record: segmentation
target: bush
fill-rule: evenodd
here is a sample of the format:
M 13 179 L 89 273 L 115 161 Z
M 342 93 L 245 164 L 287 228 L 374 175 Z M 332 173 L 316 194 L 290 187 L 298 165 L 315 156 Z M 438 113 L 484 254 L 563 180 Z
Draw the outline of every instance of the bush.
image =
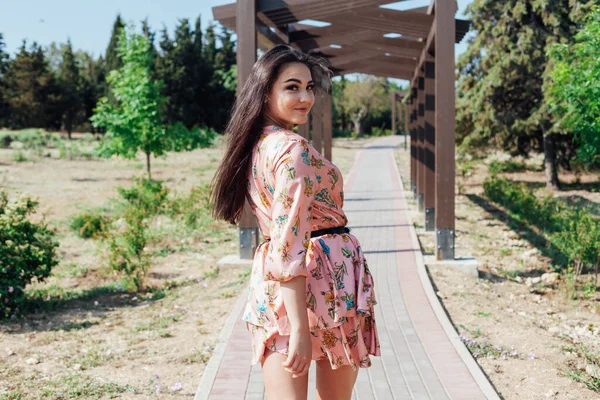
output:
M 5 132 L 0 132 L 0 147 L 3 148 L 10 148 L 12 142 L 16 140 L 13 134 Z
M 212 221 L 209 204 L 210 198 L 210 186 L 206 183 L 205 185 L 194 187 L 187 197 L 179 197 L 171 201 L 170 208 L 171 216 L 181 216 L 187 226 L 194 226 L 202 220 Z
M 0 191 L 0 320 L 18 312 L 24 301 L 24 288 L 35 279 L 40 282 L 45 280 L 51 273 L 52 268 L 58 264 L 57 253 L 58 244 L 54 239 L 54 233 L 43 221 L 35 223 L 29 220 L 30 215 L 34 213 L 39 203 L 26 196 L 20 197 L 13 202 L 9 202 L 5 191 Z
M 112 270 L 125 273 L 132 281 L 139 291 L 143 288 L 145 277 L 150 265 L 150 257 L 146 249 L 148 238 L 146 216 L 143 210 L 131 206 L 126 211 L 124 217 L 126 224 L 124 231 L 114 233 L 108 236 L 109 247 L 110 251 L 109 260 L 109 265 Z
M 79 236 L 83 238 L 92 238 L 96 239 L 106 237 L 110 221 L 108 218 L 96 212 L 89 213 L 85 213 L 75 216 L 71 222 L 71 228 L 76 231 Z
M 24 162 L 28 161 L 28 159 L 25 153 L 19 149 L 19 150 L 14 151 L 11 158 L 12 158 L 13 161 L 18 162 Z
M 600 220 L 592 214 L 587 209 L 573 210 L 550 196 L 540 199 L 530 190 L 521 185 L 506 180 L 494 177 L 486 179 L 483 185 L 486 196 L 491 200 L 505 207 L 514 219 L 522 223 L 534 225 L 545 234 L 551 245 L 560 251 L 568 260 L 570 265 L 567 272 L 572 273 L 575 282 L 585 266 L 593 266 L 597 276 L 600 259 Z
M 117 188 L 118 192 L 127 203 L 126 205 L 139 209 L 146 215 L 150 216 L 162 213 L 166 211 L 167 199 L 169 192 L 167 188 L 163 186 L 162 182 L 158 181 L 153 181 L 146 179 L 136 179 L 131 188 Z
M 496 174 L 506 172 L 521 172 L 525 171 L 527 167 L 523 162 L 519 162 L 512 160 L 503 161 L 494 160 L 489 163 L 488 167 L 491 174 Z

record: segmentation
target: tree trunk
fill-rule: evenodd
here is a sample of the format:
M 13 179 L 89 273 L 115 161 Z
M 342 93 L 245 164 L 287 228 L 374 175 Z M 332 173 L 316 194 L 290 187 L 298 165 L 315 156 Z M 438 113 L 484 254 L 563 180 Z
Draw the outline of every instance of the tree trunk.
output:
M 354 130 L 353 128 L 354 133 L 358 136 L 360 136 L 361 132 L 361 122 L 360 118 L 356 117 L 355 117 L 352 119 L 353 125 Z
M 544 165 L 545 163 L 546 183 L 546 187 L 555 190 L 560 190 L 560 183 L 558 177 L 557 167 L 556 162 L 556 154 L 555 150 L 554 141 L 552 134 L 544 134 L 544 148 L 545 158 Z
M 146 152 L 146 160 L 147 168 L 148 180 L 151 180 L 151 165 L 150 156 L 150 152 Z

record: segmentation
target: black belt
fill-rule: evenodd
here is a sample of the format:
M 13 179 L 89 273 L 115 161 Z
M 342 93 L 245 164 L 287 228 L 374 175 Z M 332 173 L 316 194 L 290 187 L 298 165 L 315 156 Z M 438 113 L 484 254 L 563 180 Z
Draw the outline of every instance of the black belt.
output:
M 350 229 L 346 227 L 335 227 L 331 228 L 327 228 L 311 232 L 311 238 L 312 238 L 328 234 L 339 234 L 350 233 Z
M 328 234 L 339 234 L 350 233 L 350 229 L 346 227 L 335 227 L 331 228 L 327 228 L 311 232 L 311 238 L 317 237 Z M 265 238 L 265 241 L 270 241 L 270 238 Z

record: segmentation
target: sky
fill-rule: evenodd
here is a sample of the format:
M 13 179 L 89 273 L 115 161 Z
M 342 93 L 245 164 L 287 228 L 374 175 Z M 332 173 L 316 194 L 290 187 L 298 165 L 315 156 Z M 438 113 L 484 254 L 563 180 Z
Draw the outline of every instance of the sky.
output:
M 213 18 L 211 7 L 233 2 L 233 0 L 106 0 L 99 1 L 81 0 L 0 0 L 0 32 L 3 33 L 7 52 L 13 56 L 21 46 L 23 39 L 27 39 L 29 44 L 34 41 L 43 46 L 48 46 L 51 42 L 64 43 L 70 38 L 74 49 L 91 52 L 95 57 L 104 53 L 109 41 L 113 23 L 118 12 L 126 22 L 133 22 L 140 26 L 140 21 L 147 17 L 153 30 L 160 31 L 164 25 L 171 34 L 179 19 L 188 17 L 193 23 L 200 14 L 204 29 Z M 428 5 L 431 0 L 409 0 L 392 4 L 391 8 L 410 8 Z M 456 18 L 464 18 L 463 14 L 466 7 L 473 0 L 458 0 L 459 9 Z M 456 48 L 457 56 L 467 48 L 464 40 Z

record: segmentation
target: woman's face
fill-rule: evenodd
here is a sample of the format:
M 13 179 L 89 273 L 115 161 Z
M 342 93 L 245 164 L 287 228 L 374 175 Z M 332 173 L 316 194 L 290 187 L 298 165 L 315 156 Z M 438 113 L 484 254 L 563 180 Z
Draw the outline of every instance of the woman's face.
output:
M 308 116 L 315 99 L 313 91 L 313 83 L 310 70 L 305 64 L 299 63 L 290 63 L 283 66 L 267 98 L 266 121 L 267 123 L 281 126 L 287 129 L 292 129 L 294 125 L 302 124 L 308 122 Z

